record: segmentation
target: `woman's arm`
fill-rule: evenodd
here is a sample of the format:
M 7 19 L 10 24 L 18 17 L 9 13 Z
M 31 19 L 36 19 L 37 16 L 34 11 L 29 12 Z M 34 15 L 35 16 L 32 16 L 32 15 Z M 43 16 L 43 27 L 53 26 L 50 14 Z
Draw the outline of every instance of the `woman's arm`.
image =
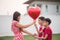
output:
M 34 20 L 32 23 L 24 25 L 17 23 L 16 26 L 20 28 L 26 28 L 34 24 L 35 22 Z
M 33 37 L 34 37 L 34 35 L 26 30 L 24 29 L 22 29 L 22 33 L 23 32 Z

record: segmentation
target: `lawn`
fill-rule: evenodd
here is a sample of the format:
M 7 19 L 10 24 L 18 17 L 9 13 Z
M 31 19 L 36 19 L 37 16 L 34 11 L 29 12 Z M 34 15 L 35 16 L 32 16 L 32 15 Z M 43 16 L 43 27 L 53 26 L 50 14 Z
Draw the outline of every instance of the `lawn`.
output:
M 13 37 L 11 36 L 8 36 L 4 37 L 0 37 L 0 40 L 13 40 Z M 53 36 L 53 40 L 60 40 L 60 34 L 54 34 Z M 33 37 L 25 35 L 24 38 L 26 40 L 35 40 Z

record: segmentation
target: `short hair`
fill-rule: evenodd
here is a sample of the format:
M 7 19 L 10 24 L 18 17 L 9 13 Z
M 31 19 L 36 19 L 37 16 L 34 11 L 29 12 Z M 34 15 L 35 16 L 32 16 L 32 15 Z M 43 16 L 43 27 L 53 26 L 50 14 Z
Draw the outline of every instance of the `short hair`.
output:
M 13 20 L 18 21 L 20 20 L 17 20 L 18 16 L 22 15 L 17 11 L 15 11 L 13 15 Z
M 44 21 L 48 22 L 48 25 L 52 24 L 51 23 L 51 19 L 47 18 L 45 18 Z
M 38 18 L 41 20 L 44 20 L 46 18 L 42 16 Z

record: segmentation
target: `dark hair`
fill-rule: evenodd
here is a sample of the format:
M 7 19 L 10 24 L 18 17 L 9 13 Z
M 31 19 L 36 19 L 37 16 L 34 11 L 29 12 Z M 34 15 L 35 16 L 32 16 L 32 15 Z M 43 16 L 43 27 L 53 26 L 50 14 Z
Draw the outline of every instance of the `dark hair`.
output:
M 48 22 L 49 24 L 48 25 L 52 24 L 51 23 L 51 19 L 47 18 L 46 17 L 44 21 Z
M 15 11 L 13 15 L 13 20 L 20 21 L 16 19 L 18 18 L 17 17 L 21 15 L 18 11 Z
M 44 20 L 46 18 L 42 16 L 38 18 L 41 20 Z

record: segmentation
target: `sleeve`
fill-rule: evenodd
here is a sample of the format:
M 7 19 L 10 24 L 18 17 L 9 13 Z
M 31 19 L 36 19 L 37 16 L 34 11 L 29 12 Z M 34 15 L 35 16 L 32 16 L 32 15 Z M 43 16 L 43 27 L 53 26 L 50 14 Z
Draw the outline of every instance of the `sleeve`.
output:
M 16 20 L 14 23 L 15 27 L 18 22 Z
M 48 28 L 45 33 L 46 34 L 48 34 L 49 36 L 50 30 Z

